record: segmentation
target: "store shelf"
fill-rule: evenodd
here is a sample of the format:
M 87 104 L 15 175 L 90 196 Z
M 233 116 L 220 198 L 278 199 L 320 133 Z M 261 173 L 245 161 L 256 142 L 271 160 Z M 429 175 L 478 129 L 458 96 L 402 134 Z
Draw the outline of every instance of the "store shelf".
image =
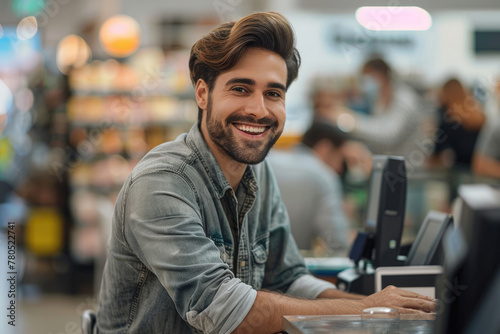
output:
M 144 59 L 144 55 L 138 54 L 139 60 L 132 58 L 126 63 L 119 63 L 113 60 L 94 62 L 74 71 L 69 80 L 72 94 L 67 104 L 69 143 L 78 154 L 78 164 L 69 170 L 69 181 L 71 193 L 70 201 L 75 222 L 72 234 L 75 254 L 86 254 L 81 261 L 89 261 L 89 256 L 97 259 L 103 256 L 91 248 L 95 246 L 95 241 L 109 230 L 113 207 L 116 197 L 127 177 L 141 158 L 152 148 L 166 141 L 173 140 L 181 133 L 189 131 L 197 116 L 197 107 L 187 71 L 188 53 L 182 52 L 171 54 L 166 58 Z

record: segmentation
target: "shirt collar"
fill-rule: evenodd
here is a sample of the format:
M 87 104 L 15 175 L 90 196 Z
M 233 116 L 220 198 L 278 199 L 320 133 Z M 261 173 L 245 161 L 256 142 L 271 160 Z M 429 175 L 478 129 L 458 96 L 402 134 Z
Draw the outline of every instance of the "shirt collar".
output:
M 241 183 L 243 183 L 247 188 L 250 192 L 255 193 L 258 191 L 258 187 L 254 171 L 254 167 L 251 165 L 247 165 L 247 167 L 242 178 Z

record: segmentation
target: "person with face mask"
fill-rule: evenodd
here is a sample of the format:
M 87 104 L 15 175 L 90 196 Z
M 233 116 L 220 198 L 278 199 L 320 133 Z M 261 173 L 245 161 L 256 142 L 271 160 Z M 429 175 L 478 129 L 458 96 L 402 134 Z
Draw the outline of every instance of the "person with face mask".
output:
M 418 141 L 427 144 L 422 138 L 421 124 L 423 111 L 421 99 L 412 88 L 396 79 L 389 65 L 383 60 L 379 58 L 374 58 L 365 63 L 362 69 L 362 76 L 360 84 L 360 88 L 370 108 L 370 115 L 362 115 L 345 108 L 340 108 L 333 113 L 332 118 L 340 129 L 349 134 L 352 139 L 360 140 L 367 145 L 374 154 L 385 154 L 400 155 L 411 159 L 412 152 L 423 149 L 418 146 Z

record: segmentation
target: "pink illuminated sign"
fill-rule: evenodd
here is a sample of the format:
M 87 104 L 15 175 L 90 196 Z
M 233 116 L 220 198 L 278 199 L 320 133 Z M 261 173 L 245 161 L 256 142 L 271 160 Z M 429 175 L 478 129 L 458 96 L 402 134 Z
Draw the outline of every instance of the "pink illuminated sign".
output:
M 411 30 L 415 31 L 422 30 L 426 30 L 430 28 L 432 21 L 430 14 L 425 10 L 419 7 L 413 6 L 396 6 L 392 7 L 388 6 L 374 6 L 370 7 L 361 7 L 356 10 L 356 20 L 364 27 L 371 30 L 400 31 L 407 31 Z

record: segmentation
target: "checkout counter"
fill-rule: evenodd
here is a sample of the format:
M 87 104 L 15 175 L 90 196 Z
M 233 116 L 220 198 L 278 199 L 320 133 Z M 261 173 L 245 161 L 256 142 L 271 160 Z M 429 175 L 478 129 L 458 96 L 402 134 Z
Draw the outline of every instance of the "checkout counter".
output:
M 343 333 L 436 333 L 451 334 L 500 333 L 500 318 L 497 313 L 500 306 L 500 233 L 500 186 L 482 185 L 464 185 L 459 188 L 459 216 L 454 219 L 448 214 L 432 211 L 427 215 L 406 258 L 401 258 L 399 254 L 401 233 L 403 226 L 406 186 L 403 161 L 397 157 L 379 157 L 374 160 L 374 169 L 370 180 L 369 205 L 365 232 L 360 234 L 350 253 L 350 261 L 337 259 L 321 260 L 305 259 L 310 271 L 320 277 L 336 273 L 338 289 L 368 295 L 392 285 L 438 299 L 438 312 L 431 314 L 400 314 L 395 310 L 387 308 L 366 309 L 361 315 L 329 316 L 283 316 L 283 325 L 288 334 Z M 395 176 L 394 171 L 400 172 Z

